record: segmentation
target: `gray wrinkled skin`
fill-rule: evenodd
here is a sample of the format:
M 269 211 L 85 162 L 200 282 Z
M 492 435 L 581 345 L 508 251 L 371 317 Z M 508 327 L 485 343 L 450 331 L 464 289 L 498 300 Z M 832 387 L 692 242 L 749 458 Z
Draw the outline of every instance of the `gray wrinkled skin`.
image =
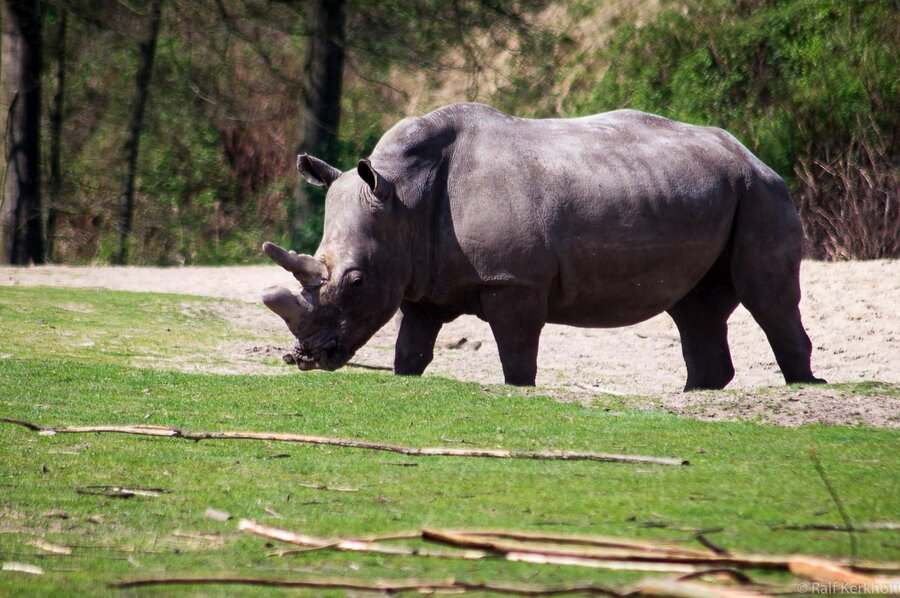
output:
M 802 230 L 784 182 L 729 134 L 719 129 L 691 126 L 629 109 L 578 119 L 520 120 L 480 104 L 454 104 L 421 117 L 404 119 L 384 135 L 370 157 L 344 173 L 311 156 L 298 156 L 298 170 L 311 183 L 328 187 L 323 239 L 313 260 L 267 244 L 264 250 L 303 284 L 302 295 L 272 287 L 263 299 L 284 320 L 298 341 L 294 354 L 300 369 L 337 369 L 400 309 L 394 369 L 397 374 L 420 375 L 430 362 L 440 326 L 463 314 L 473 314 L 489 322 L 497 342 L 507 384 L 534 385 L 540 331 L 546 322 L 585 327 L 622 327 L 668 311 L 680 331 L 688 375 L 685 389 L 723 388 L 733 376 L 725 322 L 741 302 L 766 332 L 786 382 L 817 382 L 810 369 L 811 346 L 798 310 Z

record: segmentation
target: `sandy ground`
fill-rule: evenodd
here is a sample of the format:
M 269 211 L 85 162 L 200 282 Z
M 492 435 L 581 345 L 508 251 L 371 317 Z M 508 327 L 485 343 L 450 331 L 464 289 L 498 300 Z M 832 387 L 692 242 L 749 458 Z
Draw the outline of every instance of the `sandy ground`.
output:
M 648 396 L 645 404 L 704 419 L 742 418 L 787 425 L 816 422 L 900 427 L 900 400 L 876 393 L 857 394 L 817 388 L 785 389 L 765 335 L 741 306 L 730 319 L 730 341 L 736 375 L 727 392 L 681 393 L 686 375 L 676 328 L 665 314 L 634 326 L 615 329 L 580 329 L 549 324 L 543 332 L 539 362 L 538 386 L 560 398 L 591 399 L 605 393 Z M 831 382 L 875 381 L 900 384 L 900 260 L 880 261 L 837 263 L 804 262 L 801 275 L 804 294 L 801 310 L 814 347 L 813 372 Z M 291 276 L 275 266 L 158 268 L 49 266 L 24 268 L 0 267 L 0 285 L 48 285 L 191 294 L 241 300 L 229 316 L 245 326 L 250 324 L 273 341 L 265 345 L 238 342 L 228 351 L 237 357 L 235 370 L 247 371 L 247 357 L 277 354 L 291 345 L 291 339 L 281 321 L 258 304 L 259 291 L 272 284 L 296 285 Z M 462 317 L 441 330 L 435 358 L 427 373 L 486 383 L 503 382 L 496 345 L 486 324 L 473 317 Z M 355 356 L 353 363 L 369 367 L 390 368 L 396 327 L 390 322 Z

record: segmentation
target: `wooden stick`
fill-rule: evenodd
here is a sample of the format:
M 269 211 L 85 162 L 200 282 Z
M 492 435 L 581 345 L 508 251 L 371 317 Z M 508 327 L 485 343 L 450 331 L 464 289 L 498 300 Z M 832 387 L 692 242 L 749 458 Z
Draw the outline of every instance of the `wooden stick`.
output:
M 480 549 L 502 554 L 506 553 L 531 554 L 581 559 L 599 559 L 609 561 L 617 561 L 714 566 L 724 567 L 729 566 L 781 570 L 788 570 L 790 562 L 798 557 L 781 555 L 737 554 L 718 555 L 711 552 L 704 553 L 674 552 L 664 549 L 657 552 L 652 552 L 647 550 L 607 549 L 596 547 L 565 546 L 512 541 L 480 536 L 457 530 L 443 530 L 423 529 L 423 538 L 450 545 L 474 549 Z M 880 566 L 893 567 L 897 563 L 889 563 Z M 834 563 L 839 566 L 846 563 Z
M 783 557 L 772 557 L 761 555 L 749 555 L 745 557 L 722 556 L 709 552 L 686 550 L 682 551 L 660 546 L 655 548 L 647 543 L 638 549 L 591 546 L 573 546 L 554 544 L 525 542 L 468 534 L 464 531 L 423 529 L 423 538 L 441 543 L 468 548 L 477 548 L 502 553 L 512 552 L 523 553 L 533 553 L 566 557 L 623 561 L 660 562 L 696 565 L 728 565 L 752 563 L 753 566 L 785 569 L 787 560 Z
M 831 584 L 839 586 L 845 585 L 853 588 L 852 593 L 880 594 L 900 595 L 900 577 L 877 576 L 860 573 L 832 561 L 813 557 L 798 557 L 791 560 L 789 564 L 789 571 L 799 577 L 826 585 Z
M 665 596 L 675 598 L 758 598 L 767 594 L 742 588 L 736 588 L 689 581 L 685 581 L 661 579 L 647 579 L 637 584 L 634 589 L 642 595 L 655 596 Z
M 221 584 L 281 587 L 332 589 L 382 593 L 417 592 L 423 593 L 442 592 L 464 593 L 469 592 L 485 592 L 529 596 L 547 596 L 580 594 L 584 595 L 621 596 L 617 591 L 594 585 L 577 585 L 552 588 L 547 587 L 470 582 L 453 580 L 438 582 L 426 582 L 414 580 L 404 580 L 367 582 L 343 579 L 282 579 L 239 577 L 191 577 L 175 578 L 147 578 L 126 580 L 110 584 L 110 587 L 119 589 L 166 585 L 212 585 Z
M 689 573 L 697 570 L 696 567 L 681 564 L 642 562 L 629 562 L 621 560 L 606 560 L 522 552 L 510 552 L 498 555 L 478 550 L 466 550 L 447 552 L 440 552 L 404 547 L 391 546 L 363 539 L 332 539 L 306 535 L 262 525 L 250 520 L 240 520 L 239 530 L 268 538 L 315 549 L 332 548 L 338 550 L 392 555 L 469 560 L 479 560 L 493 558 L 502 558 L 508 561 L 538 564 L 563 565 L 597 569 L 649 571 L 679 573 Z M 399 534 L 398 537 L 410 538 L 410 534 Z M 414 537 L 423 537 L 421 533 Z
M 330 549 L 391 555 L 471 560 L 499 558 L 512 562 L 603 569 L 699 574 L 704 572 L 703 566 L 713 566 L 718 568 L 705 573 L 722 572 L 724 567 L 757 568 L 784 570 L 818 581 L 830 580 L 822 575 L 846 575 L 851 577 L 837 577 L 832 581 L 845 580 L 861 585 L 876 583 L 880 593 L 900 593 L 900 579 L 859 574 L 846 563 L 800 556 L 716 554 L 645 542 L 636 542 L 600 536 L 568 535 L 556 536 L 542 533 L 488 530 L 465 531 L 423 529 L 420 533 L 408 532 L 354 539 L 317 537 L 261 525 L 251 520 L 241 520 L 238 527 L 241 531 L 313 549 Z M 466 549 L 452 552 L 439 552 L 382 544 L 382 540 L 413 539 L 418 537 Z M 741 594 L 702 594 L 706 584 L 700 584 L 700 588 L 679 586 L 680 590 L 689 593 L 677 594 L 696 598 L 706 596 L 741 598 Z M 856 563 L 855 567 L 865 566 L 873 570 L 892 570 L 898 568 L 898 563 Z M 510 540 L 504 538 L 540 539 L 541 543 Z M 741 572 L 727 570 L 729 574 L 740 581 Z M 672 581 L 686 584 L 687 577 Z M 584 540 L 582 545 L 574 544 L 579 539 Z M 557 541 L 548 545 L 547 540 Z
M 595 558 L 589 558 L 547 554 L 535 552 L 509 552 L 501 555 L 506 561 L 561 566 L 571 566 L 594 569 L 630 571 L 656 572 L 665 573 L 692 573 L 700 569 L 691 565 L 669 562 L 634 561 L 620 560 L 606 560 Z
M 699 556 L 705 556 L 711 553 L 707 551 L 695 550 L 678 546 L 605 536 L 578 534 L 550 534 L 539 532 L 500 530 L 455 530 L 460 534 L 467 536 L 499 538 L 556 544 L 575 544 L 585 546 L 620 548 L 658 553 L 675 554 L 685 554 Z
M 580 460 L 664 465 L 677 466 L 690 464 L 687 460 L 674 458 L 572 451 L 521 451 L 501 449 L 477 448 L 468 449 L 452 447 L 408 447 L 400 445 L 383 444 L 359 439 L 336 438 L 288 433 L 243 431 L 223 432 L 189 432 L 171 427 L 147 425 L 113 425 L 42 427 L 26 421 L 9 418 L 0 418 L 0 422 L 19 425 L 43 435 L 50 435 L 66 433 L 112 433 L 177 438 L 197 441 L 214 439 L 227 440 L 266 440 L 384 451 L 419 457 L 434 456 L 501 458 L 576 461 Z
M 809 531 L 862 532 L 888 530 L 900 530 L 900 523 L 887 521 L 875 522 L 855 524 L 851 527 L 828 524 L 781 524 L 772 526 L 771 529 L 775 530 L 796 531 Z
M 331 539 L 301 534 L 277 528 L 262 525 L 250 520 L 240 519 L 238 526 L 239 530 L 256 535 L 288 543 L 317 549 L 328 548 L 344 551 L 360 552 L 404 556 L 418 556 L 438 558 L 469 560 L 476 560 L 488 558 L 488 554 L 482 551 L 465 550 L 461 551 L 442 552 L 414 549 L 405 547 L 389 546 L 378 542 L 356 539 Z
M 819 575 L 829 567 L 832 572 L 845 571 L 849 575 L 856 575 L 870 583 L 893 584 L 896 593 L 900 593 L 900 578 L 883 576 L 868 576 L 861 572 L 900 571 L 900 562 L 868 562 L 836 561 L 798 555 L 771 555 L 722 553 L 698 551 L 678 546 L 598 536 L 573 534 L 557 535 L 529 532 L 482 530 L 425 530 L 421 531 L 424 538 L 453 545 L 517 554 L 557 555 L 578 558 L 616 560 L 665 564 L 708 565 L 718 567 L 707 572 L 724 571 L 734 574 L 739 572 L 724 567 L 758 568 L 794 571 L 794 567 L 818 566 Z M 532 544 L 496 542 L 497 538 L 523 539 L 544 542 Z M 704 573 L 701 569 L 695 568 L 691 574 Z M 575 545 L 572 550 L 565 546 L 570 543 Z M 591 548 L 578 550 L 579 541 L 581 546 Z M 603 550 L 604 546 L 612 549 Z

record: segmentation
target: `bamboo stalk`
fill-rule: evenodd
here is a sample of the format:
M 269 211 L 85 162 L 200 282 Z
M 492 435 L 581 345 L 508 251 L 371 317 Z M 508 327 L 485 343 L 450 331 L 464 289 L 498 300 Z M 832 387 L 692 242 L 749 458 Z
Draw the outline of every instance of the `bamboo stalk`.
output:
M 502 449 L 442 447 L 410 447 L 349 438 L 338 438 L 288 433 L 243 431 L 206 432 L 190 432 L 171 427 L 147 425 L 112 425 L 41 427 L 27 421 L 9 418 L 0 418 L 0 422 L 19 425 L 43 435 L 71 433 L 113 433 L 177 438 L 197 441 L 204 440 L 265 440 L 383 451 L 421 457 L 438 456 L 549 460 L 615 462 L 677 466 L 690 464 L 687 460 L 675 458 L 573 451 L 521 451 Z

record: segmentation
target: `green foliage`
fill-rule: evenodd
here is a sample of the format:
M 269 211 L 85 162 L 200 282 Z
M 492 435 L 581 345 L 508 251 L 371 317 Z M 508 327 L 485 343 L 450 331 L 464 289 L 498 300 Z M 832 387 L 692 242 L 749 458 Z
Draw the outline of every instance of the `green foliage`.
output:
M 105 594 L 107 582 L 142 576 L 225 575 L 304 577 L 463 579 L 557 584 L 587 582 L 621 586 L 645 575 L 486 561 L 475 563 L 315 551 L 273 559 L 264 540 L 237 533 L 235 521 L 217 523 L 202 516 L 208 506 L 270 525 L 326 536 L 381 534 L 429 526 L 517 528 L 535 531 L 573 531 L 691 542 L 695 528 L 723 528 L 711 538 L 732 550 L 849 556 L 846 534 L 779 530 L 773 525 L 842 522 L 805 453 L 813 447 L 856 524 L 897 519 L 900 487 L 900 431 L 818 426 L 793 428 L 689 420 L 659 412 L 623 409 L 615 412 L 556 401 L 503 386 L 486 387 L 434 377 L 408 378 L 368 373 L 311 373 L 280 376 L 226 376 L 140 369 L 124 365 L 167 344 L 173 357 L 197 352 L 189 330 L 236 332 L 209 311 L 219 302 L 168 295 L 0 287 L 0 347 L 13 346 L 17 356 L 0 355 L 0 415 L 45 425 L 138 423 L 175 426 L 190 430 L 260 430 L 354 437 L 413 446 L 442 445 L 448 438 L 466 441 L 466 446 L 585 450 L 678 456 L 690 459 L 689 467 L 639 466 L 622 464 L 447 458 L 409 458 L 387 453 L 267 442 L 182 440 L 108 435 L 41 435 L 0 423 L 0 554 L 6 559 L 40 564 L 46 571 L 41 577 L 5 572 L 0 579 L 0 594 Z M 859 533 L 859 557 L 900 560 L 891 531 Z M 77 486 L 105 485 L 169 489 L 169 494 L 125 500 L 78 494 Z M 136 333 L 115 355 L 105 341 L 72 351 L 62 345 L 89 332 L 96 339 L 114 339 L 130 328 Z M 72 546 L 72 557 L 39 556 L 38 540 Z M 209 586 L 204 595 L 272 595 L 248 589 Z M 300 484 L 356 488 L 358 492 L 329 492 Z
M 732 132 L 787 180 L 793 181 L 795 164 L 809 151 L 819 156 L 839 152 L 859 127 L 871 117 L 883 135 L 896 138 L 900 119 L 896 102 L 898 95 L 896 28 L 896 8 L 889 2 L 823 2 L 819 0 L 795 0 L 790 2 L 746 1 L 741 2 L 690 0 L 670 3 L 645 26 L 622 25 L 602 52 L 609 59 L 610 67 L 594 91 L 569 98 L 565 110 L 574 114 L 627 107 L 659 113 L 678 120 L 722 127 Z
M 523 117 L 574 116 L 627 106 L 729 130 L 790 183 L 816 257 L 882 257 L 900 254 L 900 232 L 886 226 L 900 217 L 896 195 L 900 117 L 896 3 L 885 0 L 852 3 L 841 0 L 671 0 L 619 8 L 610 2 L 529 0 L 512 4 L 479 1 L 393 0 L 377 3 L 347 0 L 346 65 L 336 163 L 345 170 L 367 155 L 383 132 L 409 112 L 420 113 L 451 101 L 481 100 Z M 221 3 L 168 2 L 165 7 L 140 153 L 133 256 L 143 264 L 238 263 L 260 259 L 259 242 L 265 238 L 287 241 L 295 176 L 293 161 L 303 115 L 302 82 L 307 39 L 302 5 L 251 0 L 225 0 Z M 70 262 L 105 261 L 115 252 L 116 214 L 124 165 L 122 149 L 134 86 L 138 44 L 145 25 L 145 3 L 72 3 L 65 5 L 71 10 L 63 148 L 64 179 L 60 258 Z M 296 249 L 313 251 L 322 233 L 322 195 L 313 200 L 316 212 L 290 241 Z M 45 25 L 49 57 L 60 6 L 53 2 Z M 47 103 L 56 87 L 49 64 L 44 85 Z M 859 215 L 845 225 L 844 214 Z

